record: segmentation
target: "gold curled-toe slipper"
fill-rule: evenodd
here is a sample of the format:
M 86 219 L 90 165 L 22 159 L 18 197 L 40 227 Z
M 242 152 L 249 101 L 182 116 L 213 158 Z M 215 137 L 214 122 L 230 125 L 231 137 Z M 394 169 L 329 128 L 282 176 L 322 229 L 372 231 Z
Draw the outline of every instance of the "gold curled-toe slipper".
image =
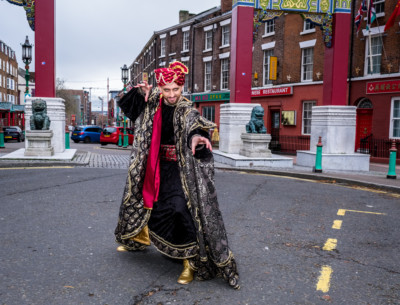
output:
M 183 263 L 183 270 L 177 281 L 180 284 L 188 284 L 193 281 L 194 274 L 194 270 L 191 267 L 188 260 L 184 258 Z
M 116 250 L 119 252 L 128 252 L 129 251 L 125 246 L 121 245 L 122 246 L 118 246 Z
M 144 245 L 150 245 L 151 243 L 149 236 L 149 232 L 147 224 L 137 235 L 130 239 L 136 242 L 140 243 Z

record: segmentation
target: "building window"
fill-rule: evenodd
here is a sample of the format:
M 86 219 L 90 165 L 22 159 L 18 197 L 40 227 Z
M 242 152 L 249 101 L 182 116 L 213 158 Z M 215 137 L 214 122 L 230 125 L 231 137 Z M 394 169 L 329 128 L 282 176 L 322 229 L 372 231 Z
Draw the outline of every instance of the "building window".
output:
M 366 39 L 366 61 L 365 66 L 367 67 L 365 75 L 366 74 L 380 74 L 381 63 L 382 49 L 382 41 L 381 36 L 374 36 L 376 37 L 371 37 L 371 40 L 370 39 Z M 370 40 L 371 42 L 371 47 L 369 46 Z
M 165 56 L 166 52 L 165 53 L 166 49 L 166 43 L 165 39 L 161 39 L 160 42 L 161 45 L 160 56 Z
M 303 31 L 310 31 L 314 29 L 315 29 L 315 24 L 309 20 L 304 20 L 303 27 Z
M 272 84 L 272 80 L 269 80 L 269 57 L 274 55 L 274 50 L 272 49 L 267 49 L 269 50 L 264 50 L 264 54 L 263 77 L 263 86 L 270 85 Z
M 311 125 L 312 111 L 312 107 L 317 105 L 315 101 L 304 101 L 303 104 L 303 113 L 302 117 L 303 119 L 303 123 L 302 134 L 306 135 L 310 135 L 311 133 Z
M 268 35 L 266 34 L 271 34 L 275 33 L 275 19 L 271 19 L 273 20 L 269 20 L 265 22 L 265 34 Z
M 211 68 L 212 70 L 211 62 L 206 62 L 205 65 L 205 75 L 204 90 L 207 91 L 211 91 Z
M 228 46 L 230 43 L 230 25 L 227 25 L 222 27 L 222 46 Z
M 226 59 L 221 59 L 221 90 L 228 90 L 229 88 L 229 58 L 224 58 Z
M 202 107 L 202 116 L 210 121 L 215 122 L 215 106 L 205 106 L 207 107 Z
M 212 31 L 210 30 L 211 31 L 206 31 L 205 34 L 205 50 L 211 50 L 212 48 Z
M 186 74 L 185 77 L 185 81 L 183 91 L 184 93 L 188 93 L 189 89 L 188 90 L 189 86 L 188 88 L 189 82 L 189 74 Z M 189 62 L 185 61 L 182 61 L 183 64 L 188 67 L 189 66 Z
M 301 77 L 301 81 L 312 81 L 313 79 L 313 48 L 306 48 L 302 49 L 302 54 Z
M 189 51 L 189 31 L 185 31 L 184 33 L 183 31 L 183 51 Z
M 397 97 L 392 99 L 391 119 L 390 126 L 390 138 L 400 138 L 400 97 Z
M 385 0 L 376 0 L 372 3 L 374 3 L 374 7 L 375 7 L 376 14 L 381 14 L 385 12 Z

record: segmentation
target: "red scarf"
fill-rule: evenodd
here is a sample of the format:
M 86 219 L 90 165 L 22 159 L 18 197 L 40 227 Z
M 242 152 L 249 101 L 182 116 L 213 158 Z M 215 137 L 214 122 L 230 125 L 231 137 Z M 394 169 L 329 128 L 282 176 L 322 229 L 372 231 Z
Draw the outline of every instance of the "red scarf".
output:
M 153 127 L 151 143 L 147 161 L 145 176 L 142 195 L 143 194 L 144 208 L 148 209 L 152 209 L 154 202 L 158 201 L 159 190 L 160 184 L 160 167 L 159 165 L 160 161 L 159 154 L 161 142 L 161 134 L 162 116 L 161 109 L 162 101 L 163 97 L 160 97 L 160 102 L 159 107 L 154 116 L 153 123 Z

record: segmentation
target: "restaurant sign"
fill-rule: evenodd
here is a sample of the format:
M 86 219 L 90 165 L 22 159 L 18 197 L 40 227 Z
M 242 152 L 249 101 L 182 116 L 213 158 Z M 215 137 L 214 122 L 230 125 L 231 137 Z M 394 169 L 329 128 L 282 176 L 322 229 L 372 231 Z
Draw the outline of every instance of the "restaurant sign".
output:
M 367 82 L 366 85 L 366 94 L 376 94 L 389 93 L 400 92 L 400 79 L 398 80 L 383 81 L 371 82 Z
M 266 89 L 260 89 L 252 90 L 251 92 L 251 96 L 253 97 L 272 96 L 289 95 L 292 95 L 293 93 L 293 87 L 291 86 L 287 86 L 289 87 L 270 88 Z
M 224 92 L 222 93 L 203 94 L 194 94 L 192 95 L 192 99 L 196 102 L 202 102 L 221 101 L 225 101 L 230 100 L 230 92 Z

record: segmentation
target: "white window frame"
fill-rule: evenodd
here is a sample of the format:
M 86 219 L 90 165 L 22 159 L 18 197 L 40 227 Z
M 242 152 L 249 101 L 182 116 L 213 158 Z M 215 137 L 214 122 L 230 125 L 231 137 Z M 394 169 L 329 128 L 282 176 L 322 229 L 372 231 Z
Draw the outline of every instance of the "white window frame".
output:
M 185 77 L 185 81 L 184 85 L 183 90 L 184 93 L 188 93 L 189 76 L 189 74 L 186 74 Z M 186 66 L 188 67 L 189 65 L 189 57 L 184 58 L 186 59 L 185 61 L 183 57 L 182 59 L 181 57 L 181 62 Z
M 312 111 L 312 107 L 317 105 L 315 100 L 305 100 L 307 101 L 303 101 L 302 110 L 302 126 L 301 131 L 302 135 L 311 135 L 311 127 Z M 307 105 L 311 105 L 311 109 L 304 109 L 306 108 L 305 106 Z M 309 128 L 309 132 L 308 134 L 305 130 L 305 128 Z M 306 110 L 309 117 L 306 118 L 305 116 Z M 310 123 L 306 125 L 306 121 Z
M 301 82 L 312 82 L 313 80 L 313 73 L 314 55 L 314 47 L 310 47 L 308 48 L 302 48 L 301 63 Z M 305 53 L 309 51 L 313 52 L 312 53 L 312 58 L 311 63 L 306 63 L 304 62 L 306 54 Z M 305 71 L 305 68 L 307 68 L 311 67 L 311 72 L 312 73 L 306 74 L 311 76 L 311 78 L 306 78 L 305 79 L 304 74 L 310 71 Z
M 220 60 L 221 64 L 221 69 L 220 88 L 222 90 L 229 90 L 229 83 L 230 63 L 229 58 L 223 58 Z
M 263 49 L 263 86 L 272 86 L 272 80 L 270 80 L 268 79 L 269 67 L 269 58 L 270 56 L 274 56 L 274 50 L 273 48 L 269 48 L 267 49 Z
M 379 72 L 377 73 L 369 73 L 368 69 L 370 62 L 369 56 L 370 58 L 369 52 L 370 48 L 369 47 L 370 40 L 369 37 L 365 37 L 366 43 L 365 51 L 364 66 L 364 76 L 369 76 L 378 75 L 382 74 L 380 72 L 382 61 L 382 56 L 383 46 L 382 39 L 381 35 L 374 35 L 372 36 L 371 37 L 371 41 L 377 39 L 381 44 L 381 49 L 380 54 L 372 54 L 373 58 L 374 57 L 380 56 L 381 60 L 380 61 L 379 68 Z
M 316 32 L 315 26 L 314 22 L 313 24 L 310 20 L 305 19 L 303 22 L 303 31 L 299 34 L 302 35 Z
M 204 52 L 213 50 L 212 49 L 212 38 L 213 40 L 212 30 L 209 30 L 204 32 Z
M 398 102 L 399 104 L 399 109 L 400 107 L 400 96 L 396 97 L 393 97 L 391 100 L 391 106 L 390 119 L 389 138 L 392 139 L 400 139 L 400 131 L 399 134 L 396 138 L 393 134 L 394 132 L 394 125 L 395 121 L 398 121 L 399 123 L 398 124 L 400 125 L 400 108 L 399 111 L 398 116 L 394 117 L 394 106 L 395 102 Z
M 211 87 L 212 87 L 211 83 L 212 79 L 212 63 L 211 61 L 208 61 L 204 62 L 204 91 L 211 91 Z
M 374 7 L 376 11 L 376 16 L 377 18 L 385 16 L 385 0 L 376 0 L 372 3 L 374 3 Z
M 182 38 L 183 43 L 182 48 L 182 52 L 186 52 L 189 51 L 189 33 L 190 33 L 189 31 L 185 31 L 184 33 L 183 31 Z
M 225 25 L 221 27 L 221 47 L 226 47 L 230 46 L 230 25 Z
M 166 53 L 166 38 L 161 38 L 160 41 L 160 56 L 159 56 L 160 58 L 165 57 Z
M 275 19 L 272 19 L 267 21 L 266 20 L 265 25 L 264 33 L 263 37 L 267 37 L 270 36 L 275 35 L 275 25 L 276 27 Z
M 207 119 L 211 121 L 215 122 L 215 106 L 204 106 L 206 107 L 202 107 L 202 116 Z

